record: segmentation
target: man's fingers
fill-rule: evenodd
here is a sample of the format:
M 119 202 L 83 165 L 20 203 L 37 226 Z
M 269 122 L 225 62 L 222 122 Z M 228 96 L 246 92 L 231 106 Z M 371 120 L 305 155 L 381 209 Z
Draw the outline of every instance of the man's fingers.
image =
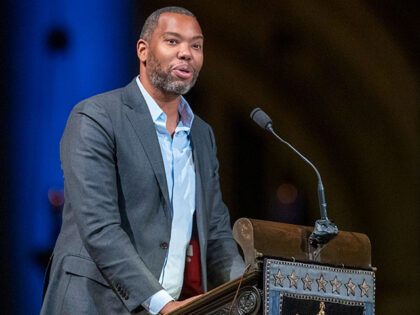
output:
M 192 301 L 196 299 L 201 297 L 202 296 L 204 295 L 202 294 L 195 296 L 189 298 L 183 301 L 187 303 Z
M 189 298 L 182 301 L 172 301 L 165 305 L 165 306 L 160 312 L 160 314 L 166 314 L 173 311 L 178 308 L 183 306 L 188 303 L 193 301 L 194 300 L 204 295 L 202 294 L 195 296 Z

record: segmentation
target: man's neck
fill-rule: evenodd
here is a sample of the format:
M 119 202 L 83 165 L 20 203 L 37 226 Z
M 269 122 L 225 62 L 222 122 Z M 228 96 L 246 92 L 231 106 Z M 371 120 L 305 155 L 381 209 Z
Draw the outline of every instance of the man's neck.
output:
M 176 127 L 179 121 L 179 116 L 178 109 L 180 101 L 180 95 L 175 94 L 171 93 L 166 93 L 154 87 L 146 78 L 140 77 L 140 80 L 143 86 L 149 94 L 156 102 L 165 114 L 167 116 L 167 120 L 166 127 L 169 133 L 173 135 Z

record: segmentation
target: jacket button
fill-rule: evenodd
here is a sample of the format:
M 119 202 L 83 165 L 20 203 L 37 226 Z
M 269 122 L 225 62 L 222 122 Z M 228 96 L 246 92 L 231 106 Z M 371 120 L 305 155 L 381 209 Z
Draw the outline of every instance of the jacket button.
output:
M 160 242 L 160 247 L 163 249 L 168 249 L 168 243 L 166 242 L 162 242 L 161 244 Z

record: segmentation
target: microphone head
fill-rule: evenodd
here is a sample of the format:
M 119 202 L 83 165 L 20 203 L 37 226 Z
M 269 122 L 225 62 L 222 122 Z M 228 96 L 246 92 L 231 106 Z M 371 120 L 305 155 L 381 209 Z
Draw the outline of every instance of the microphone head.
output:
M 272 127 L 272 121 L 270 117 L 262 110 L 260 108 L 256 108 L 251 112 L 250 117 L 255 122 L 262 128 L 268 130 Z

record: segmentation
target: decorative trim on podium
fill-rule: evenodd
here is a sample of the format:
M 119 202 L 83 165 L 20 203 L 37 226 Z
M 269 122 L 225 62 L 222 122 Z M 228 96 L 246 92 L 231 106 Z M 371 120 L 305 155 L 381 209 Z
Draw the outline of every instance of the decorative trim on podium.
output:
M 289 313 L 284 313 L 284 309 L 293 310 L 293 315 L 297 314 L 296 310 L 301 309 L 302 314 L 306 314 L 303 310 L 311 312 L 317 310 L 314 314 L 326 314 L 330 315 L 337 314 L 357 314 L 374 315 L 375 291 L 375 273 L 372 271 L 356 269 L 341 268 L 322 265 L 285 261 L 274 259 L 264 259 L 264 314 L 284 314 L 289 315 Z

